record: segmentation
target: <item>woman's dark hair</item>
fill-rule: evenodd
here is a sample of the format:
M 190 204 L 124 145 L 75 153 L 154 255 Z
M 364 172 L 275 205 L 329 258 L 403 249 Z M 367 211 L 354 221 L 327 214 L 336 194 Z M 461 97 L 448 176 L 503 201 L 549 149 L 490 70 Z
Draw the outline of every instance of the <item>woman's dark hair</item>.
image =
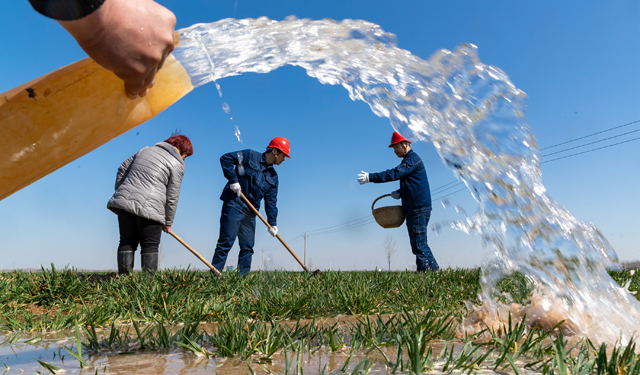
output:
M 193 147 L 191 142 L 188 137 L 182 135 L 175 131 L 172 136 L 164 141 L 165 142 L 179 149 L 181 154 L 185 154 L 187 156 L 193 155 Z

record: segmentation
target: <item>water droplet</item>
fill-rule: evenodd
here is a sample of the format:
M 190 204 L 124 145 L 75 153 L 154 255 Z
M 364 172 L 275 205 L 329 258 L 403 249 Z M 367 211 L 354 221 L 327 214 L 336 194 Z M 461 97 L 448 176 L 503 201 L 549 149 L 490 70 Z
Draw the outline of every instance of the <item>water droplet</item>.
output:
M 226 114 L 229 114 L 230 112 L 230 108 L 226 102 L 223 102 L 222 106 L 223 110 Z
M 460 206 L 458 205 L 455 206 L 455 210 L 458 214 L 459 213 L 466 215 L 466 211 Z
M 438 222 L 434 223 L 433 222 L 432 228 L 433 232 L 437 235 L 439 235 L 441 233 L 442 229 L 442 223 Z

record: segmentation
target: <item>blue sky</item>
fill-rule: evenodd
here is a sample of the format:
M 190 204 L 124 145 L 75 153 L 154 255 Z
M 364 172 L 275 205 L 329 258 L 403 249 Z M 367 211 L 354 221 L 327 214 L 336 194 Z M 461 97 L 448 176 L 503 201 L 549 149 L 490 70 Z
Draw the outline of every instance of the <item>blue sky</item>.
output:
M 218 234 L 221 203 L 219 196 L 225 182 L 218 160 L 222 153 L 248 148 L 262 150 L 273 136 L 285 136 L 291 141 L 293 157 L 277 168 L 280 178 L 278 227 L 282 236 L 302 259 L 302 233 L 339 225 L 369 216 L 372 200 L 397 188 L 397 183 L 357 185 L 356 177 L 360 170 L 375 172 L 396 166 L 400 161 L 387 146 L 393 131 L 387 119 L 374 116 L 366 104 L 350 100 L 344 88 L 319 84 L 300 68 L 284 67 L 268 74 L 249 74 L 220 80 L 222 99 L 213 84 L 201 86 L 153 119 L 0 202 L 0 265 L 3 269 L 47 266 L 105 269 L 115 269 L 118 234 L 116 216 L 106 209 L 118 165 L 141 148 L 166 139 L 176 128 L 193 140 L 195 155 L 188 158 L 174 231 L 209 260 L 212 256 Z M 177 29 L 225 18 L 254 18 L 265 16 L 279 21 L 292 14 L 300 18 L 362 19 L 379 24 L 386 31 L 397 35 L 398 45 L 425 60 L 440 48 L 451 49 L 462 42 L 476 44 L 482 62 L 500 67 L 528 97 L 526 116 L 541 148 L 640 119 L 639 36 L 640 3 L 630 1 L 607 2 L 585 1 L 550 2 L 466 1 L 295 1 L 280 0 L 180 1 L 159 1 L 177 15 Z M 585 154 L 542 164 L 543 180 L 549 195 L 583 221 L 594 223 L 608 239 L 622 260 L 639 260 L 640 226 L 640 140 Z M 26 0 L 3 3 L 0 19 L 5 34 L 0 70 L 0 91 L 4 91 L 86 56 L 56 23 L 34 12 Z M 356 269 L 387 268 L 382 242 L 388 234 L 398 243 L 391 267 L 404 270 L 414 264 L 405 227 L 389 230 L 372 223 L 348 230 L 307 238 L 307 255 L 311 268 Z M 441 267 L 476 267 L 492 249 L 483 247 L 479 238 L 445 228 L 438 236 L 429 230 L 429 243 Z M 258 224 L 253 269 L 260 267 L 261 249 L 274 267 L 299 270 L 292 256 Z M 414 147 L 426 163 L 432 190 L 455 180 L 430 144 L 415 142 Z M 435 203 L 430 224 L 465 218 L 452 207 L 459 204 L 470 216 L 479 207 L 466 190 L 450 196 L 451 208 Z M 203 267 L 200 262 L 169 236 L 163 234 L 161 267 Z M 640 128 L 640 123 L 587 140 L 592 141 Z M 580 149 L 576 152 L 638 137 L 637 133 Z M 238 248 L 231 251 L 227 265 L 236 265 Z M 242 132 L 242 145 L 234 137 L 234 123 Z M 230 115 L 222 110 L 223 101 L 230 105 Z M 396 204 L 389 197 L 378 204 Z

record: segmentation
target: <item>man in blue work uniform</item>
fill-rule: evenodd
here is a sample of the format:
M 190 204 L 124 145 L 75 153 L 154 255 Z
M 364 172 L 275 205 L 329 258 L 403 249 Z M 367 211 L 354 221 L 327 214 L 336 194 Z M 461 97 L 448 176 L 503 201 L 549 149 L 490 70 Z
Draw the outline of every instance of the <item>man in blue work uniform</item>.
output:
M 238 269 L 241 275 L 250 272 L 255 238 L 255 215 L 240 197 L 242 192 L 258 211 L 261 200 L 265 198 L 265 209 L 268 222 L 271 226 L 269 233 L 275 237 L 277 233 L 277 206 L 278 176 L 273 166 L 280 165 L 289 154 L 290 148 L 288 140 L 282 137 L 276 137 L 269 144 L 265 152 L 261 153 L 249 149 L 225 154 L 220 159 L 224 175 L 228 180 L 220 198 L 224 202 L 220 220 L 220 232 L 212 263 L 216 269 L 222 270 L 229 252 L 238 236 L 240 250 L 238 260 Z
M 359 183 L 364 184 L 368 182 L 380 183 L 400 180 L 400 189 L 391 193 L 394 199 L 402 199 L 402 209 L 405 217 L 412 250 L 416 257 L 417 272 L 424 272 L 428 270 L 437 271 L 439 267 L 427 243 L 427 228 L 432 208 L 430 190 L 425 167 L 421 159 L 411 148 L 411 142 L 398 133 L 394 132 L 389 147 L 393 147 L 395 154 L 403 159 L 400 165 L 392 169 L 377 173 L 368 173 L 363 171 L 358 176 Z

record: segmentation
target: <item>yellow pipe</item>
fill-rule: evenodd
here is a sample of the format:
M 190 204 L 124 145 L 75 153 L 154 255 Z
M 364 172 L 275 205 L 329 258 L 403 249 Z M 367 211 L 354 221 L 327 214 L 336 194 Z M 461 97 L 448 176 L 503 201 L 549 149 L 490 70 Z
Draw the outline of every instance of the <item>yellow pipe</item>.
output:
M 153 117 L 188 93 L 193 89 L 190 78 L 182 65 L 171 54 L 165 61 L 162 69 L 157 72 L 155 85 L 144 98 L 129 99 L 124 95 L 124 83 L 112 73 L 101 67 L 90 58 L 86 58 L 52 72 L 0 95 L 0 138 L 2 142 L 3 155 L 0 159 L 0 200 L 8 196 Z

